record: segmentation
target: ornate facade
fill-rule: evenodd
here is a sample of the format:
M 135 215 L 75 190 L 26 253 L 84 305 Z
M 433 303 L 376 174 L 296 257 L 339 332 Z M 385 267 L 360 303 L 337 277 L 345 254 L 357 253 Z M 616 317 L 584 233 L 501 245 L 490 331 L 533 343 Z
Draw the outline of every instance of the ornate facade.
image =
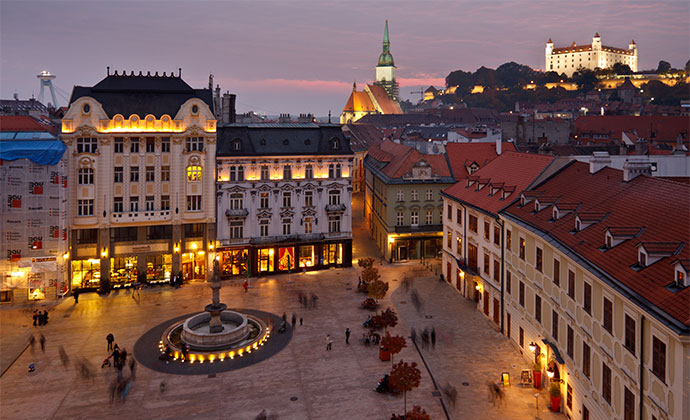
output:
M 167 282 L 172 275 L 181 272 L 187 280 L 204 279 L 208 264 L 207 252 L 213 250 L 215 211 L 213 196 L 216 129 L 211 90 L 207 89 L 193 89 L 177 75 L 134 75 L 114 72 L 93 87 L 75 86 L 67 113 L 62 121 L 62 136 L 70 155 L 69 172 L 70 234 L 71 289 L 96 289 L 100 287 L 123 287 L 136 282 Z

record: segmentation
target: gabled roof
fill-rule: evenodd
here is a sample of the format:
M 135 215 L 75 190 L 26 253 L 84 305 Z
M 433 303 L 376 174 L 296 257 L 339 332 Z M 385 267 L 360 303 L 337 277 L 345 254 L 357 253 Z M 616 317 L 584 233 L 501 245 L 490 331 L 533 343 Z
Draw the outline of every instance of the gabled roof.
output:
M 548 212 L 532 213 L 532 207 L 513 204 L 500 213 L 544 237 L 564 252 L 569 253 L 594 275 L 601 278 L 612 287 L 627 296 L 655 317 L 682 334 L 690 334 L 690 287 L 674 290 L 667 288 L 674 280 L 672 260 L 690 258 L 689 234 L 690 230 L 690 185 L 665 180 L 654 177 L 639 176 L 627 182 L 623 181 L 623 171 L 607 168 L 590 175 L 587 163 L 575 162 L 534 188 L 546 195 L 558 195 L 562 201 L 583 203 L 579 212 L 568 214 L 554 221 Z M 637 246 L 641 242 L 645 244 L 664 242 L 675 245 L 661 248 L 678 250 L 676 255 L 668 256 L 641 269 L 630 268 L 637 263 Z M 605 242 L 605 228 L 613 229 L 622 226 L 645 226 L 637 241 L 625 241 L 610 249 L 600 249 Z M 585 214 L 607 215 L 598 221 L 599 229 L 590 228 L 574 232 L 575 216 Z
M 505 189 L 506 192 L 521 191 L 528 187 L 541 172 L 554 160 L 554 156 L 531 154 L 508 151 L 497 157 L 473 174 L 478 177 L 478 183 L 489 182 L 492 188 L 501 188 L 500 192 L 493 193 L 490 189 L 484 188 L 478 191 L 474 185 L 468 187 L 466 182 L 459 182 L 444 190 L 445 194 L 456 200 L 463 202 L 489 213 L 496 214 L 501 209 L 517 198 L 518 194 L 512 194 L 505 199 L 502 192 L 506 185 L 514 188 Z
M 477 164 L 481 167 L 497 157 L 496 148 L 496 144 L 492 142 L 486 143 L 450 143 L 446 144 L 446 152 L 451 169 L 456 180 L 459 181 L 466 178 L 468 174 L 467 168 L 473 163 Z M 502 145 L 502 151 L 515 151 L 515 147 L 513 143 L 504 142 Z
M 385 140 L 382 142 L 371 146 L 367 155 L 368 164 L 374 164 L 380 172 L 390 179 L 402 179 L 410 174 L 415 164 L 422 162 L 426 162 L 432 169 L 432 175 L 436 178 L 445 178 L 444 182 L 453 182 L 451 176 L 452 176 L 444 155 L 423 154 L 411 147 L 395 143 L 389 140 Z
M 376 85 L 365 85 L 365 92 L 368 92 L 370 95 L 372 103 L 377 104 L 379 111 L 383 114 L 402 114 L 402 110 L 397 102 L 392 100 L 388 95 L 386 91 L 383 87 Z
M 345 112 L 376 112 L 376 108 L 366 92 L 362 92 L 353 90 L 343 110 Z
M 628 116 L 609 115 L 605 116 L 579 116 L 575 122 L 576 127 L 575 134 L 581 137 L 583 133 L 592 134 L 608 134 L 609 138 L 604 141 L 608 142 L 613 139 L 621 142 L 622 132 L 634 132 L 637 136 L 650 141 L 676 142 L 679 135 L 683 136 L 686 142 L 689 137 L 690 125 L 690 116 Z M 584 141 L 597 141 L 590 139 L 580 139 Z
M 169 76 L 143 75 L 140 71 L 139 75 L 130 74 L 111 74 L 92 87 L 82 86 L 74 86 L 70 100 L 70 105 L 79 98 L 85 96 L 92 97 L 100 103 L 108 116 L 112 118 L 115 114 L 121 114 L 127 118 L 134 113 L 143 118 L 146 114 L 151 114 L 159 118 L 165 114 L 174 117 L 183 103 L 192 98 L 199 98 L 207 104 L 212 112 L 214 111 L 212 93 L 210 89 L 193 89 L 178 76 L 171 74 Z

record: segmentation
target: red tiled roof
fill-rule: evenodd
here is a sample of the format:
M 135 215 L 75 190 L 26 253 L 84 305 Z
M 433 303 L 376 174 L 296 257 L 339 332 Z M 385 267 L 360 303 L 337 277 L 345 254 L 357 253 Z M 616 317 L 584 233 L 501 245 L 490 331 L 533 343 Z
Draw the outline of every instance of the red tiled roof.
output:
M 641 232 L 643 228 L 641 227 L 614 226 L 610 226 L 606 229 L 615 237 L 634 237 L 638 236 Z
M 446 153 L 456 181 L 459 181 L 466 178 L 468 174 L 467 167 L 475 162 L 481 167 L 494 159 L 498 156 L 496 152 L 496 146 L 494 142 L 488 143 L 448 143 L 446 146 Z M 502 142 L 502 152 L 516 151 L 514 143 Z
M 582 212 L 576 214 L 590 213 L 607 214 L 605 219 L 578 232 L 573 232 L 575 224 L 575 213 L 568 214 L 557 220 L 551 220 L 551 215 L 546 212 L 532 213 L 532 207 L 515 203 L 505 210 L 504 214 L 520 219 L 555 239 L 568 249 L 637 294 L 636 300 L 645 300 L 681 323 L 687 328 L 690 324 L 690 286 L 675 292 L 666 287 L 674 281 L 673 260 L 690 258 L 689 234 L 690 230 L 690 185 L 665 180 L 654 177 L 639 176 L 628 182 L 623 182 L 623 171 L 607 168 L 590 175 L 587 163 L 574 162 L 539 186 L 538 190 L 548 195 L 559 195 L 562 201 L 582 203 Z M 677 255 L 664 258 L 638 271 L 630 267 L 637 262 L 637 246 L 641 242 L 685 242 Z M 645 226 L 644 230 L 637 240 L 627 240 L 604 252 L 600 249 L 605 242 L 605 228 L 620 226 Z
M 423 160 L 431 166 L 433 176 L 450 177 L 451 173 L 443 154 L 434 155 L 430 154 L 423 154 L 411 147 L 395 143 L 389 140 L 384 141 L 371 146 L 368 153 L 371 157 L 378 161 L 387 164 L 380 170 L 386 175 L 391 178 L 400 178 L 410 173 L 414 165 Z
M 624 116 L 612 115 L 610 116 L 579 116 L 575 122 L 576 128 L 575 133 L 582 142 L 597 141 L 591 137 L 583 139 L 582 134 L 608 134 L 609 138 L 602 141 L 607 143 L 611 140 L 621 142 L 621 132 L 634 132 L 637 136 L 650 141 L 676 142 L 679 135 L 683 135 L 687 141 L 690 128 L 690 116 Z
M 473 174 L 479 178 L 479 182 L 491 183 L 492 186 L 501 186 L 508 192 L 517 190 L 522 192 L 553 160 L 554 156 L 531 154 L 508 151 L 497 157 Z M 468 187 L 466 182 L 459 182 L 444 190 L 445 193 L 461 201 L 476 207 L 495 214 L 513 200 L 517 198 L 517 194 L 512 194 L 504 200 L 502 192 L 492 193 L 491 189 L 484 188 L 478 191 L 475 185 Z M 504 185 L 512 187 L 510 189 Z
M 365 91 L 367 90 L 371 93 L 372 101 L 378 104 L 383 114 L 402 114 L 402 111 L 398 103 L 390 99 L 384 88 L 380 86 L 374 85 L 366 85 Z
M 43 119 L 39 120 L 30 116 L 0 116 L 0 131 L 5 132 L 49 132 L 56 134 L 57 127 L 51 122 Z
M 665 254 L 674 255 L 684 246 L 683 242 L 642 242 L 637 245 L 642 246 L 648 253 L 653 255 L 658 254 Z

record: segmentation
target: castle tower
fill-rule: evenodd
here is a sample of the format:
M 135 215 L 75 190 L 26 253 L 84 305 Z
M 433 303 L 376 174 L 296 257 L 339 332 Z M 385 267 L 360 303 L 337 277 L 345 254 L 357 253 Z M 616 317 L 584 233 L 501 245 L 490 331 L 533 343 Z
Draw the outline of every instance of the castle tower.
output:
M 592 50 L 595 51 L 600 51 L 602 46 L 601 42 L 601 38 L 597 31 L 594 36 L 592 42 Z
M 374 84 L 383 87 L 391 100 L 398 101 L 399 87 L 396 78 L 396 69 L 393 58 L 390 52 L 390 45 L 388 29 L 388 21 L 386 20 L 384 33 L 382 53 L 380 54 L 376 68 L 376 80 Z

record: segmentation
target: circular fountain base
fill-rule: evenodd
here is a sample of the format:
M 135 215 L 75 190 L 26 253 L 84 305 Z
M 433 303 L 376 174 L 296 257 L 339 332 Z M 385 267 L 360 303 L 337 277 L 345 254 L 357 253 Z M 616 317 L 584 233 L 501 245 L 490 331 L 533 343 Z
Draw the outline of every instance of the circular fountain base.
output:
M 210 350 L 231 348 L 235 344 L 247 339 L 251 332 L 255 333 L 259 333 L 262 328 L 261 324 L 254 320 L 250 320 L 247 316 L 238 312 L 228 310 L 220 311 L 220 325 L 218 325 L 220 331 L 215 332 L 210 324 L 212 318 L 212 314 L 208 312 L 198 314 L 187 319 L 182 326 L 181 337 L 181 341 L 189 345 L 191 349 L 204 350 Z

